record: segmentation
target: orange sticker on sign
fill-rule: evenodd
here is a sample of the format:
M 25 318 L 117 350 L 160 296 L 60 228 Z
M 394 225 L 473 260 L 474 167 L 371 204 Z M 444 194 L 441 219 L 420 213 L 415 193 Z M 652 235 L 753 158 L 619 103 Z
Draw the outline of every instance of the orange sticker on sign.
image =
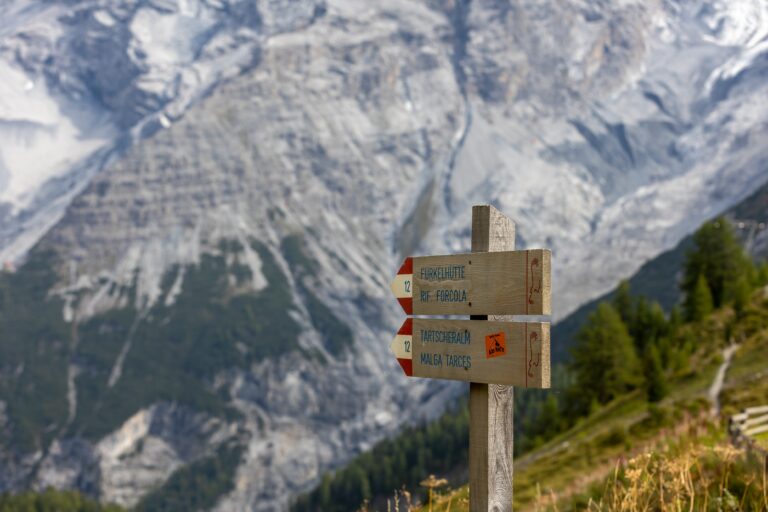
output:
M 502 356 L 506 354 L 506 348 L 504 331 L 485 336 L 486 358 L 490 358 Z

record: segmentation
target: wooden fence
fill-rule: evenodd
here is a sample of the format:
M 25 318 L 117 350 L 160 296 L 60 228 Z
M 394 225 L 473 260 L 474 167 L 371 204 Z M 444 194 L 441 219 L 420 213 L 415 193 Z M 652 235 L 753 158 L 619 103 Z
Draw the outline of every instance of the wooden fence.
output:
M 761 445 L 755 440 L 754 436 L 768 432 L 768 405 L 762 406 L 746 408 L 741 413 L 731 416 L 729 422 L 729 432 L 734 444 L 742 446 L 746 445 L 748 448 L 762 453 L 768 455 L 768 449 Z

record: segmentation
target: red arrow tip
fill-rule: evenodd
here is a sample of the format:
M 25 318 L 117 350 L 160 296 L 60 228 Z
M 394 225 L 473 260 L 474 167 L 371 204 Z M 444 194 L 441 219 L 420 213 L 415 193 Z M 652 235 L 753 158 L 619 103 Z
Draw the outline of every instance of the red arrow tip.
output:
M 404 372 L 406 376 L 411 376 L 413 375 L 412 366 L 412 360 L 410 359 L 402 359 L 398 358 L 397 360 Z
M 397 274 L 412 274 L 413 272 L 413 264 L 412 257 L 407 257 L 404 261 L 401 267 L 398 271 Z
M 413 318 L 406 318 L 397 334 L 400 334 L 404 336 L 411 336 L 413 333 Z
M 408 297 L 404 298 L 397 298 L 398 301 L 406 314 L 411 315 L 413 314 L 413 301 L 412 297 Z

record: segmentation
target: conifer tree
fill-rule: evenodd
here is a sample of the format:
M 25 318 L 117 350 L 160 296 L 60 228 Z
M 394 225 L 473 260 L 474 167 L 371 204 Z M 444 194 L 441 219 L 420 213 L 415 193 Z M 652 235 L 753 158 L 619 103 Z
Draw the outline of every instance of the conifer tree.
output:
M 662 308 L 657 302 L 650 303 L 643 297 L 639 297 L 636 304 L 636 309 L 633 316 L 634 322 L 630 325 L 628 325 L 630 334 L 632 337 L 639 353 L 644 353 L 646 346 L 652 342 L 656 342 L 667 333 L 668 328 L 667 321 Z
M 637 300 L 633 317 L 633 321 L 630 323 L 626 323 L 629 332 L 641 354 L 646 340 L 646 323 L 648 319 L 648 306 L 645 297 L 640 296 Z
M 577 343 L 573 351 L 572 369 L 577 379 L 573 387 L 574 398 L 582 404 L 582 409 L 586 410 L 593 399 L 600 403 L 605 403 L 622 394 L 642 384 L 642 372 L 635 348 L 625 325 L 614 308 L 609 303 L 601 303 L 595 312 L 591 314 L 577 337 Z
M 686 316 L 689 321 L 700 321 L 713 310 L 713 299 L 706 279 L 703 275 L 699 275 L 696 285 L 691 293 L 686 298 L 685 308 L 686 310 Z
M 649 343 L 644 354 L 644 361 L 646 384 L 647 397 L 650 402 L 659 402 L 668 394 L 668 388 L 659 352 L 655 343 Z
M 768 285 L 768 262 L 764 262 L 760 267 L 759 271 L 757 275 L 758 282 L 758 286 L 764 286 Z
M 324 510 L 328 510 L 331 506 L 332 502 L 331 497 L 331 475 L 327 473 L 323 475 L 322 482 L 320 488 L 320 508 Z
M 670 335 L 674 335 L 683 323 L 682 316 L 679 305 L 674 305 L 670 313 L 667 327 L 667 331 Z
M 745 277 L 743 276 L 738 280 L 733 288 L 733 301 L 734 309 L 738 317 L 741 317 L 749 301 L 750 295 L 750 288 Z
M 673 350 L 670 338 L 665 336 L 658 340 L 657 347 L 659 355 L 661 359 L 661 365 L 665 370 L 670 368 L 672 363 L 673 355 Z
M 557 400 L 554 395 L 550 393 L 545 400 L 540 409 L 536 423 L 535 432 L 541 435 L 545 438 L 548 438 L 560 431 L 562 421 L 559 413 Z
M 682 290 L 686 297 L 694 293 L 700 276 L 704 277 L 710 288 L 713 306 L 720 307 L 728 298 L 729 287 L 733 286 L 741 276 L 751 274 L 753 265 L 737 239 L 731 224 L 723 216 L 700 226 L 694 235 L 694 248 L 688 253 L 684 268 L 684 277 L 682 283 Z
M 633 321 L 633 303 L 631 295 L 630 285 L 627 280 L 622 280 L 617 289 L 613 301 L 613 305 L 623 322 L 628 326 L 632 325 Z

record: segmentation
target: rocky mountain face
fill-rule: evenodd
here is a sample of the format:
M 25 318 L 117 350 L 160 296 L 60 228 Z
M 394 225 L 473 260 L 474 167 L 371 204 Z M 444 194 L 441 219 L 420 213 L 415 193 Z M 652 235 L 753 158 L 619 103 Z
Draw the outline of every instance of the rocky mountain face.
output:
M 136 506 L 167 497 L 213 460 L 224 482 L 200 503 L 219 510 L 283 510 L 295 494 L 315 484 L 320 476 L 407 422 L 436 416 L 460 388 L 438 382 L 406 381 L 386 347 L 402 316 L 387 284 L 404 254 L 469 250 L 470 205 L 491 202 L 518 222 L 518 245 L 553 248 L 556 317 L 603 291 L 715 213 L 736 203 L 767 179 L 768 14 L 763 2 L 549 2 L 484 0 L 364 2 L 342 0 L 287 2 L 74 2 L 41 6 L 16 0 L 0 15 L 0 72 L 9 77 L 0 90 L 0 254 L 20 267 L 0 277 L 0 489 L 77 487 L 106 501 Z
M 128 147 L 179 120 L 189 108 L 223 82 L 258 65 L 263 45 L 270 36 L 305 28 L 324 12 L 322 1 L 285 2 L 213 1 L 88 0 L 58 3 L 8 0 L 0 8 L 0 123 L 0 261 L 16 263 L 62 215 L 65 208 L 97 172 L 113 163 Z
M 658 303 L 666 312 L 670 312 L 676 305 L 680 306 L 684 298 L 680 288 L 682 273 L 689 252 L 695 249 L 694 239 L 692 234 L 685 237 L 674 247 L 645 262 L 635 273 L 627 278 L 628 283 L 632 294 Z M 768 182 L 742 201 L 719 214 L 728 219 L 748 255 L 758 263 L 768 260 Z M 589 315 L 595 311 L 600 303 L 613 300 L 618 289 L 614 289 L 583 304 L 556 324 L 551 335 L 559 342 L 552 354 L 553 361 L 564 363 L 571 359 L 570 350 L 575 342 L 576 335 L 585 323 Z

